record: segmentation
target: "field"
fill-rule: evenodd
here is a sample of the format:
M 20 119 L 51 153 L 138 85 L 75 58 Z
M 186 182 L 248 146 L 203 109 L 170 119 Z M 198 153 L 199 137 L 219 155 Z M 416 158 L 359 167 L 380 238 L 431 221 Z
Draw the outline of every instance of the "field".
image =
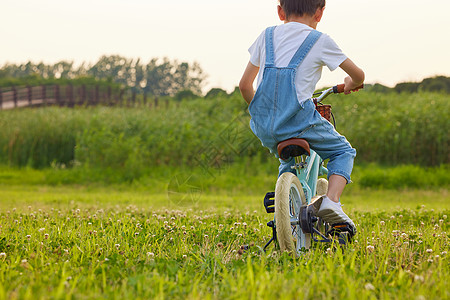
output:
M 450 280 L 448 219 L 450 211 L 448 191 L 403 191 L 353 190 L 344 198 L 345 210 L 355 219 L 359 231 L 354 243 L 345 248 L 334 245 L 318 245 L 300 258 L 293 258 L 270 247 L 266 253 L 260 251 L 272 231 L 264 224 L 273 217 L 264 212 L 260 196 L 232 195 L 223 192 L 199 196 L 195 204 L 176 203 L 166 194 L 155 194 L 123 187 L 17 186 L 3 186 L 0 198 L 2 205 L 0 251 L 0 299 L 83 299 L 90 298 L 133 299 L 166 298 L 203 299 L 246 298 L 250 299 L 291 298 L 351 299 L 394 298 L 444 299 L 450 297 L 446 283 Z M 249 250 L 242 250 L 244 245 L 249 245 Z
M 446 299 L 450 298 L 449 231 L 450 200 L 449 191 L 448 121 L 441 117 L 449 110 L 448 96 L 442 94 L 384 95 L 362 94 L 336 98 L 335 110 L 338 130 L 346 134 L 359 153 L 352 181 L 342 198 L 344 209 L 355 221 L 358 231 L 354 242 L 344 247 L 334 244 L 317 244 L 297 259 L 270 246 L 267 252 L 260 251 L 272 234 L 266 224 L 274 215 L 265 213 L 262 203 L 264 193 L 274 190 L 277 162 L 264 151 L 248 130 L 248 119 L 236 96 L 211 102 L 201 99 L 186 103 L 171 102 L 168 108 L 156 110 L 141 107 L 113 108 L 48 108 L 0 112 L 0 299 L 274 299 Z

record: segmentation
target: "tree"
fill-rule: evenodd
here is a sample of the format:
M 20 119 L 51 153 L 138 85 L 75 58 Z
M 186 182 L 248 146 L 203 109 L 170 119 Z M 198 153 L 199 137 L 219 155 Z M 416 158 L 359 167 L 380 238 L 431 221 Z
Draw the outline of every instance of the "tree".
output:
M 201 90 L 205 76 L 198 63 L 194 63 L 191 67 L 188 63 L 184 62 L 180 64 L 176 60 L 171 62 L 169 59 L 165 58 L 161 61 L 155 58 L 148 63 L 145 68 L 145 79 L 144 90 L 149 93 L 158 96 L 173 96 L 178 92 L 184 90 L 190 90 L 195 93 L 201 93 Z
M 140 59 L 131 59 L 118 55 L 112 55 L 108 56 L 104 55 L 94 64 L 86 67 L 84 62 L 77 70 L 74 66 L 73 62 L 67 61 L 60 61 L 53 65 L 47 65 L 41 62 L 37 64 L 30 62 L 18 65 L 12 64 L 7 64 L 0 68 L 0 77 L 23 78 L 34 76 L 44 79 L 72 79 L 80 77 L 93 77 L 99 80 L 108 80 L 130 88 L 137 92 L 144 91 L 156 96 L 174 96 L 179 92 L 185 90 L 190 90 L 195 94 L 201 94 L 205 76 L 199 64 L 195 62 L 192 64 L 185 62 L 172 61 L 167 58 L 161 60 L 156 58 L 152 59 L 148 64 L 142 64 Z
M 425 79 L 420 83 L 419 90 L 426 91 L 441 92 L 445 92 L 450 93 L 450 79 L 449 77 L 441 76 L 436 76 L 438 77 L 428 78 Z
M 220 96 L 228 96 L 227 92 L 224 90 L 220 88 L 211 88 L 213 89 L 209 90 L 205 96 L 205 98 L 216 98 Z

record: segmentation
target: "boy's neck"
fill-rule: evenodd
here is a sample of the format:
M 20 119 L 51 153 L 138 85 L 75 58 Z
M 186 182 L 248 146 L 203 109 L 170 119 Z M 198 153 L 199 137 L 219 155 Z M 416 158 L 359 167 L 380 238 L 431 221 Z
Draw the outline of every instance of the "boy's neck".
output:
M 284 22 L 286 25 L 286 23 L 295 22 L 301 23 L 313 28 L 316 29 L 318 23 L 315 19 L 315 16 L 310 16 L 305 14 L 301 16 L 293 15 L 286 19 Z

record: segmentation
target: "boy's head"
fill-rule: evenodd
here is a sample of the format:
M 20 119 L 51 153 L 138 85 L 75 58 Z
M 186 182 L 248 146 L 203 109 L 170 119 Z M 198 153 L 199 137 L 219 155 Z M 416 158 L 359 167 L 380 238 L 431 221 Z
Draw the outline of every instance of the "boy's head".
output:
M 283 10 L 285 14 L 286 18 L 290 18 L 292 16 L 303 16 L 305 15 L 312 16 L 316 15 L 317 9 L 322 9 L 325 5 L 325 0 L 280 0 L 280 5 Z

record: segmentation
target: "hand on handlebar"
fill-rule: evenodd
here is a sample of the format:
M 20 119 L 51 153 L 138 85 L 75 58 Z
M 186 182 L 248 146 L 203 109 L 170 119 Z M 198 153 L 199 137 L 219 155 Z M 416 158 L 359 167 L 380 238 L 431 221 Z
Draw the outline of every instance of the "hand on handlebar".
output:
M 344 79 L 344 89 L 343 91 L 345 95 L 349 94 L 353 91 L 357 91 L 362 88 L 363 88 L 363 85 L 355 85 L 352 79 L 349 76 Z

